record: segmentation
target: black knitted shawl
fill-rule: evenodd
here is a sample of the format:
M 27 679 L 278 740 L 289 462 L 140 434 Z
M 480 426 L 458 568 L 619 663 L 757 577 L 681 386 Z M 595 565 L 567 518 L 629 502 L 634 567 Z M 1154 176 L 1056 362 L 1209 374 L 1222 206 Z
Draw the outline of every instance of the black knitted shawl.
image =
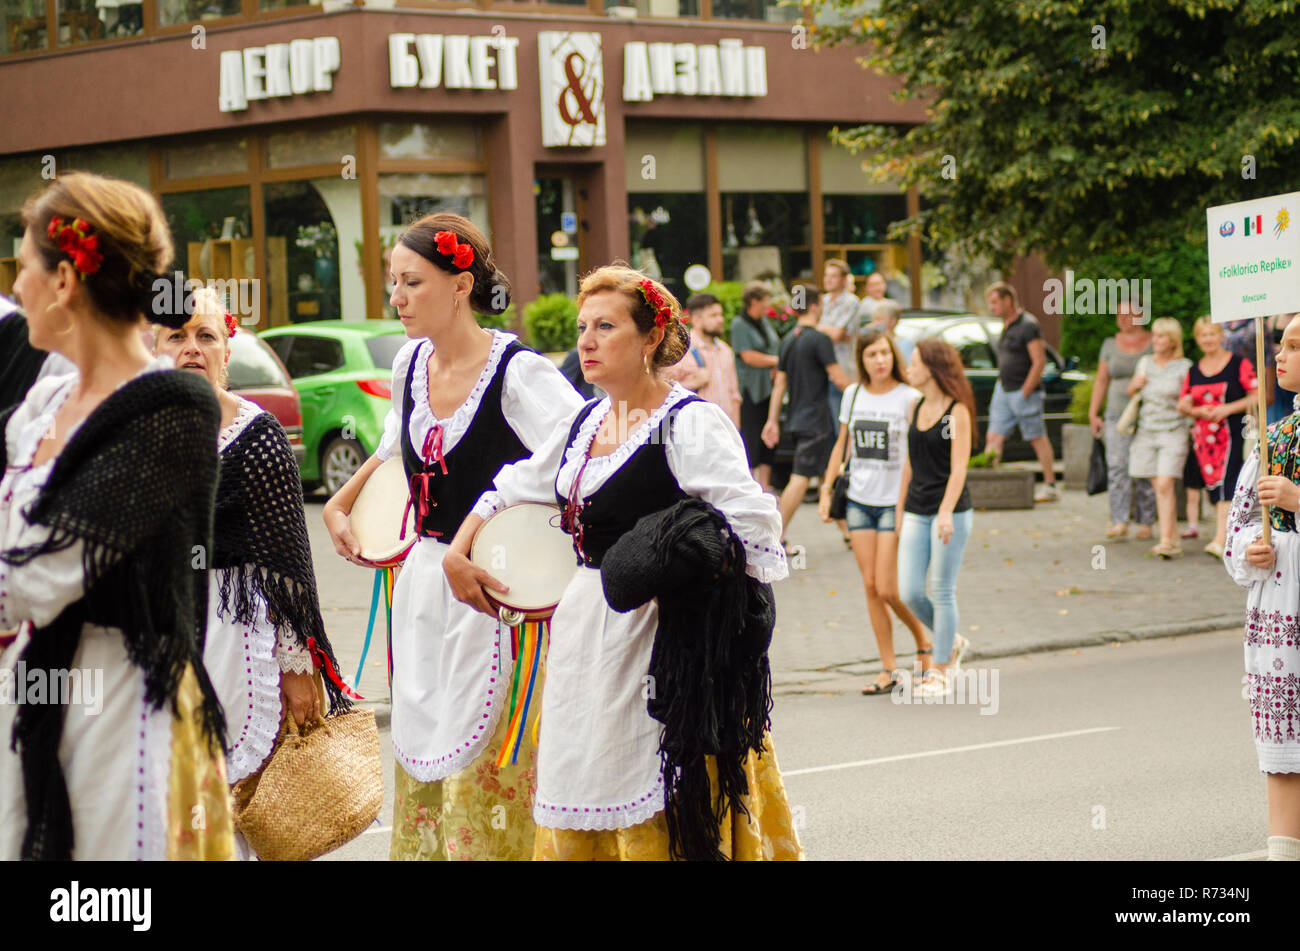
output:
M 300 474 L 287 437 L 274 415 L 262 411 L 222 450 L 215 511 L 215 553 L 210 567 L 224 569 L 220 594 L 220 615 L 250 624 L 261 604 L 266 604 L 268 620 L 279 630 L 288 628 L 305 649 L 311 637 L 338 670 L 337 661 L 324 630 L 305 518 Z M 349 709 L 352 703 L 327 676 L 324 681 L 332 713 Z
M 0 552 L 0 559 L 15 566 L 83 542 L 84 595 L 45 627 L 34 630 L 21 658 L 28 670 L 58 671 L 71 668 L 86 623 L 121 629 L 129 659 L 144 672 L 146 701 L 156 710 L 169 702 L 176 713 L 176 696 L 186 665 L 192 665 L 202 693 L 201 718 L 212 753 L 224 750 L 224 716 L 201 659 L 207 606 L 207 573 L 197 556 L 211 550 L 213 505 L 218 469 L 216 446 L 220 414 L 209 384 L 179 371 L 150 372 L 129 381 L 102 402 L 73 435 L 56 460 L 41 494 L 22 514 L 30 524 L 48 526 L 51 535 L 40 545 Z M 68 792 L 57 754 L 65 712 L 61 703 L 19 705 L 10 745 L 21 757 L 27 812 L 22 858 L 32 860 L 68 860 L 73 854 L 73 828 Z M 4 440 L 0 438 L 0 463 L 7 464 Z M 1 434 L 12 411 L 0 418 Z
M 674 859 L 719 860 L 720 824 L 727 808 L 747 814 L 742 798 L 749 791 L 744 769 L 750 750 L 761 755 L 772 708 L 770 666 L 767 653 L 775 622 L 775 603 L 770 585 L 748 577 L 743 547 L 718 509 L 693 497 L 645 517 L 611 547 L 601 563 L 602 582 L 607 602 L 616 611 L 629 611 L 657 597 L 659 614 L 649 671 L 653 686 L 647 712 L 662 724 L 660 750 L 670 851 Z M 705 757 L 716 756 L 719 795 L 713 796 Z

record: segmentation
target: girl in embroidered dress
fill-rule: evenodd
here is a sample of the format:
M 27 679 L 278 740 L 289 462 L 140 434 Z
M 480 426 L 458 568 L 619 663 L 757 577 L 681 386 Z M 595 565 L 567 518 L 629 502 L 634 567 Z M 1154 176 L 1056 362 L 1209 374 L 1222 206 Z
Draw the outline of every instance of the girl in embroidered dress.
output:
M 340 555 L 363 565 L 347 519 L 360 488 L 382 462 L 400 452 L 412 485 L 412 502 L 419 539 L 402 567 L 392 604 L 393 700 L 391 731 L 395 757 L 395 797 L 391 859 L 529 858 L 533 839 L 531 808 L 535 779 L 535 748 L 526 736 L 513 765 L 495 765 L 508 722 L 501 716 L 511 669 L 508 629 L 455 601 L 440 568 L 448 544 L 462 520 L 502 466 L 527 456 L 542 444 L 581 401 L 550 360 L 521 346 L 512 334 L 480 329 L 471 311 L 499 315 L 509 303 L 508 281 L 495 266 L 486 239 L 470 221 L 455 214 L 436 214 L 418 220 L 403 233 L 391 255 L 392 301 L 410 339 L 393 361 L 393 404 L 379 449 L 325 506 L 324 519 Z
M 719 510 L 743 545 L 748 576 L 766 583 L 786 577 L 787 568 L 780 542 L 781 519 L 775 503 L 751 477 L 740 436 L 721 409 L 660 378 L 658 371 L 681 360 L 687 343 L 677 304 L 661 285 L 622 265 L 600 268 L 583 279 L 579 295 L 578 344 L 585 379 L 609 395 L 572 412 L 530 459 L 503 469 L 457 535 L 443 565 L 458 599 L 490 613 L 482 588 L 501 585 L 464 557 L 482 520 L 505 505 L 566 500 L 580 566 L 553 615 L 539 736 L 536 859 L 668 859 L 670 850 L 660 752 L 661 726 L 647 713 L 647 684 L 658 613 L 656 599 L 623 614 L 611 609 L 602 590 L 601 558 L 638 520 L 692 496 Z M 760 758 L 750 752 L 745 768 L 748 817 L 730 813 L 722 821 L 720 851 L 745 860 L 802 857 L 771 746 Z
M 82 173 L 62 176 L 23 207 L 24 234 L 15 289 L 29 317 L 31 344 L 71 359 L 77 372 L 40 381 L 19 406 L 1 418 L 5 472 L 0 487 L 0 670 L 12 685 L 67 674 L 67 694 L 0 703 L 0 859 L 96 859 L 231 858 L 234 847 L 223 755 L 222 714 L 201 660 L 206 577 L 189 566 L 196 550 L 210 549 L 219 411 L 209 388 L 150 355 L 142 335 L 142 312 L 152 321 L 172 326 L 186 318 L 152 311 L 153 283 L 173 259 L 172 243 L 157 199 L 136 185 Z
M 1300 538 L 1295 525 L 1300 504 L 1300 411 L 1268 427 L 1268 474 L 1262 474 L 1260 451 L 1256 448 L 1241 469 L 1228 519 L 1223 562 L 1234 581 L 1248 589 L 1245 631 L 1245 666 L 1254 736 L 1261 771 L 1266 773 L 1269 814 L 1269 860 L 1300 860 L 1300 707 L 1296 706 L 1300 690 Z M 1279 387 L 1300 391 L 1300 322 L 1293 321 L 1285 331 L 1275 360 Z M 1271 546 L 1262 540 L 1262 505 L 1270 506 Z
M 287 437 L 274 416 L 226 389 L 231 337 L 238 326 L 211 288 L 193 292 L 193 317 L 182 327 L 155 330 L 154 352 L 173 358 L 177 368 L 198 375 L 212 387 L 222 414 L 218 447 L 221 463 L 215 518 L 215 550 L 209 562 L 208 623 L 203 657 L 227 718 L 227 779 L 233 785 L 258 770 L 272 751 L 285 711 L 300 725 L 321 715 L 312 654 L 323 659 L 332 713 L 349 706 L 321 620 L 297 466 Z M 255 857 L 237 831 L 236 842 L 242 858 Z

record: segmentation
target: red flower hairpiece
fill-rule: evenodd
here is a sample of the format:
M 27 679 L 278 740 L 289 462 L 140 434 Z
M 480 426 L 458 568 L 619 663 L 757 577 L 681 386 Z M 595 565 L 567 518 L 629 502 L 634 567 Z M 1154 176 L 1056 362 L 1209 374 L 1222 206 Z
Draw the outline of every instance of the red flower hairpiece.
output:
M 98 250 L 98 236 L 91 233 L 91 226 L 85 220 L 78 218 L 66 225 L 61 217 L 53 216 L 47 227 L 47 236 L 56 243 L 62 252 L 70 257 L 80 277 L 97 272 L 104 257 Z
M 469 268 L 474 260 L 474 254 L 472 246 L 466 243 L 460 243 L 456 234 L 446 230 L 435 233 L 435 239 L 438 250 L 441 254 L 452 257 L 454 266 L 463 270 Z
M 672 317 L 672 311 L 671 304 L 658 289 L 653 281 L 647 278 L 638 282 L 638 287 L 646 300 L 655 311 L 655 325 L 662 329 Z
M 230 312 L 225 312 L 224 317 L 228 338 L 233 336 L 237 333 L 238 325 L 235 317 Z

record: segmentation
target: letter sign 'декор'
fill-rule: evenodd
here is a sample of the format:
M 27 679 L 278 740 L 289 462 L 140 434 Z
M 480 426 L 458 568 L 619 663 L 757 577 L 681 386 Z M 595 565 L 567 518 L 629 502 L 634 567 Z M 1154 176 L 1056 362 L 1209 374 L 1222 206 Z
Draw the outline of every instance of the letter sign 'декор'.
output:
M 337 37 L 327 36 L 248 48 L 222 51 L 219 57 L 219 109 L 224 112 L 246 111 L 249 102 L 331 90 L 334 74 L 341 64 L 340 45 Z

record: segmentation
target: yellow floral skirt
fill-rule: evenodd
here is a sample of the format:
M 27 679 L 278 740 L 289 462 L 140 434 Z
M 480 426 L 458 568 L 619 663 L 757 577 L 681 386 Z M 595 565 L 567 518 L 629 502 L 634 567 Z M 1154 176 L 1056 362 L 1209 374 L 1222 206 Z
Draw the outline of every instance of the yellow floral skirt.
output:
M 532 807 L 536 786 L 536 749 L 530 723 L 520 745 L 517 764 L 498 768 L 496 761 L 508 728 L 508 710 L 502 712 L 495 733 L 485 750 L 465 769 L 442 780 L 424 784 L 411 777 L 398 761 L 395 765 L 394 817 L 390 845 L 390 860 L 527 860 L 531 857 L 535 835 Z M 540 682 L 533 697 L 540 697 Z
M 719 850 L 730 859 L 740 861 L 803 860 L 803 854 L 771 741 L 768 735 L 761 758 L 751 751 L 745 767 L 749 792 L 743 801 L 749 812 L 748 816 L 728 810 L 721 821 Z M 670 859 L 665 813 L 661 811 L 650 819 L 634 826 L 617 830 L 572 830 L 537 827 L 533 856 L 536 861 L 665 861 Z M 717 791 L 715 760 L 709 756 L 709 770 L 715 796 Z
M 187 667 L 179 686 L 177 700 L 179 715 L 173 714 L 171 733 L 171 763 L 168 784 L 167 823 L 167 860 L 230 860 L 235 858 L 234 829 L 223 753 L 209 750 L 201 724 L 201 693 L 192 667 Z

